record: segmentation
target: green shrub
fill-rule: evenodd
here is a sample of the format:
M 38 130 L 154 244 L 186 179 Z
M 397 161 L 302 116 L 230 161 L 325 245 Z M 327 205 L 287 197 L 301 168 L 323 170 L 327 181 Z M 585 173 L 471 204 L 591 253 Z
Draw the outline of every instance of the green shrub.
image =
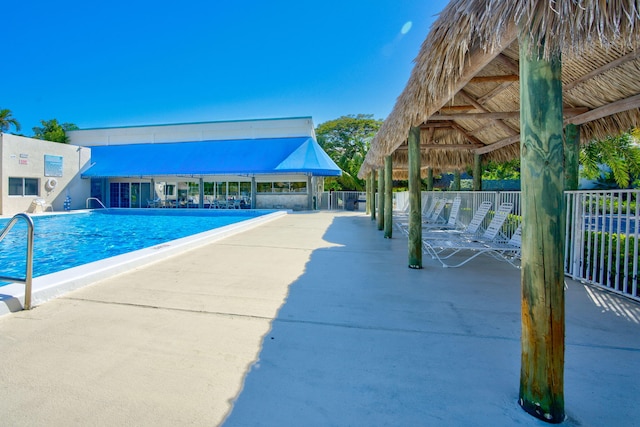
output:
M 597 231 L 586 231 L 584 237 L 583 277 L 593 282 L 603 284 L 616 289 L 615 281 L 617 276 L 619 283 L 617 290 L 631 294 L 632 292 L 632 282 L 637 279 L 633 274 L 634 256 L 635 236 Z M 624 289 L 625 265 L 625 249 L 627 252 L 627 287 Z M 611 245 L 611 259 L 609 259 L 609 248 Z M 634 261 L 640 265 L 640 258 Z M 640 296 L 640 292 L 636 292 L 636 296 Z

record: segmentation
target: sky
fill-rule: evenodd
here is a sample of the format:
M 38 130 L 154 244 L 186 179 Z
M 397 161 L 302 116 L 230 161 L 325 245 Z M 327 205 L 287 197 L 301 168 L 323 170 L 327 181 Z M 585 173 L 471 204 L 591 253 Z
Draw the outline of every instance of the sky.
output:
M 97 2 L 82 0 L 22 0 L 3 5 L 2 33 L 4 41 L 0 109 L 9 109 L 22 126 L 21 134 L 31 136 L 42 120 L 56 119 L 61 123 L 73 123 L 81 129 L 121 126 L 311 116 L 315 125 L 350 114 L 371 114 L 377 119 L 385 119 L 406 84 L 420 47 L 437 15 L 449 1 L 442 0 L 319 0 L 224 1 L 216 0 L 151 1 L 140 0 Z

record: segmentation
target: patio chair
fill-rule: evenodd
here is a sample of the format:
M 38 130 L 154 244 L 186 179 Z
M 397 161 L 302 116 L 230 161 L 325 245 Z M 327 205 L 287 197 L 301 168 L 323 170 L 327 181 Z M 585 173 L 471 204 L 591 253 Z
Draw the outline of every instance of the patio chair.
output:
M 156 198 L 152 200 L 147 200 L 147 207 L 150 208 L 155 208 L 162 207 L 162 202 L 161 198 Z
M 423 231 L 436 229 L 445 230 L 453 230 L 458 229 L 460 225 L 457 219 L 458 217 L 459 211 L 461 204 L 461 199 L 458 195 L 451 203 L 451 207 L 448 219 L 446 223 L 442 224 L 437 222 L 431 223 L 423 223 L 422 226 Z M 408 236 L 408 221 L 400 221 L 395 223 L 400 231 Z
M 436 224 L 444 224 L 446 221 L 442 214 L 443 210 L 447 203 L 447 198 L 436 198 L 435 201 L 433 210 L 429 216 L 423 216 L 423 223 Z
M 48 208 L 52 213 L 53 211 L 53 206 L 44 199 L 42 198 L 36 198 L 34 199 L 33 199 L 28 209 L 27 208 L 27 213 L 29 213 L 46 212 Z
M 475 258 L 479 255 L 485 253 L 495 256 L 505 257 L 507 253 L 512 253 L 519 249 L 518 243 L 521 233 L 517 228 L 512 238 L 507 241 L 505 237 L 501 234 L 501 230 L 514 205 L 508 202 L 500 205 L 489 225 L 480 237 L 456 237 L 449 239 L 445 239 L 423 240 L 423 247 L 426 253 L 430 254 L 433 259 L 437 259 L 445 267 L 458 267 L 463 265 Z M 455 255 L 464 252 L 471 252 L 471 255 L 467 257 L 460 263 L 453 265 L 444 261 Z
M 469 224 L 461 228 L 457 228 L 449 229 L 450 228 L 432 229 L 422 234 L 423 244 L 425 240 L 438 240 L 464 237 L 471 238 L 483 232 L 482 228 L 482 224 L 492 205 L 491 201 L 484 201 L 477 208 Z
M 452 230 L 459 228 L 459 224 L 457 220 L 461 203 L 461 198 L 457 195 L 451 203 L 451 207 L 448 219 L 446 223 L 442 224 L 436 221 L 432 223 L 427 223 L 422 225 L 423 230 L 435 229 Z

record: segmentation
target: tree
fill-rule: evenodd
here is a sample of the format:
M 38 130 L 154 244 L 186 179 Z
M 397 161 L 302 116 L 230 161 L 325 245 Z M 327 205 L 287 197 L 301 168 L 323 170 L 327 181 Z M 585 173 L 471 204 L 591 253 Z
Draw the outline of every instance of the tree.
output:
M 48 121 L 41 120 L 42 127 L 33 127 L 34 138 L 55 142 L 64 143 L 68 143 L 70 139 L 66 136 L 66 132 L 72 130 L 77 130 L 78 128 L 75 124 L 67 123 L 59 124 L 56 118 Z
M 520 179 L 520 158 L 500 163 L 491 160 L 484 168 L 482 176 L 482 180 L 505 180 Z
M 343 176 L 336 178 L 328 178 L 325 184 L 327 188 L 337 190 L 363 190 L 366 182 L 357 178 L 357 174 L 363 162 L 371 140 L 379 129 L 383 121 L 379 119 L 375 119 L 369 114 L 352 115 L 342 116 L 340 118 L 322 123 L 316 129 L 316 136 L 319 144 L 342 170 Z
M 616 185 L 620 188 L 628 188 L 634 177 L 640 176 L 640 149 L 637 142 L 640 132 L 637 128 L 632 131 L 615 136 L 611 136 L 601 140 L 595 140 L 582 147 L 580 151 L 580 162 L 582 166 L 582 176 L 588 179 L 597 179 L 601 178 L 602 172 L 601 165 L 604 165 L 610 169 L 609 177 L 604 178 L 612 178 Z
M 0 132 L 5 132 L 9 131 L 10 127 L 13 126 L 16 131 L 20 131 L 21 127 L 19 123 L 16 119 L 12 117 L 12 112 L 8 109 L 0 109 Z

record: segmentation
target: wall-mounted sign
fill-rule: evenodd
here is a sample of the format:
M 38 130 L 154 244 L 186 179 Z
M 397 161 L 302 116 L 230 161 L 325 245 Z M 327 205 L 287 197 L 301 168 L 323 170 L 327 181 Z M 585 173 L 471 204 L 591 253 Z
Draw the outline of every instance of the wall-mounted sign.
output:
M 63 156 L 44 155 L 44 175 L 50 177 L 63 177 Z

